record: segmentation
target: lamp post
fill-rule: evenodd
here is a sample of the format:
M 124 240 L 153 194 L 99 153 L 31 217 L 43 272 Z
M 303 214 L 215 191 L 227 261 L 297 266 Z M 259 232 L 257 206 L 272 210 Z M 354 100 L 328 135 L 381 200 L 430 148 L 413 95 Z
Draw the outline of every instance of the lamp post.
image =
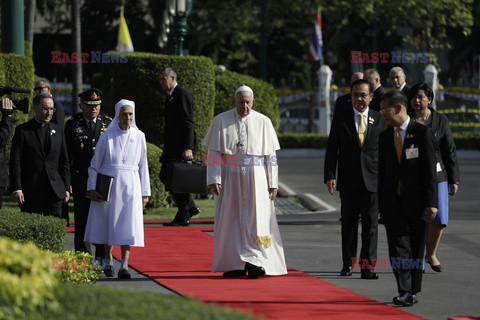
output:
M 193 5 L 193 0 L 168 0 L 167 5 L 167 9 L 169 13 L 173 18 L 173 24 L 171 32 L 169 41 L 171 46 L 170 49 L 170 53 L 174 55 L 183 55 L 183 42 L 187 33 L 187 17 L 191 10 Z

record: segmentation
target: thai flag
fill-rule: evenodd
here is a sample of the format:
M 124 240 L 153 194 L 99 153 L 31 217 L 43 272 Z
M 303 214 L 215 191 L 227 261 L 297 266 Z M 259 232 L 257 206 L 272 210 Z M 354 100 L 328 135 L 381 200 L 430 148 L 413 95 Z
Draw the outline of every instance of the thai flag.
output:
M 323 58 L 323 50 L 322 31 L 322 27 L 321 16 L 320 12 L 317 12 L 316 17 L 314 24 L 314 30 L 309 48 L 309 57 L 311 62 L 313 63 Z

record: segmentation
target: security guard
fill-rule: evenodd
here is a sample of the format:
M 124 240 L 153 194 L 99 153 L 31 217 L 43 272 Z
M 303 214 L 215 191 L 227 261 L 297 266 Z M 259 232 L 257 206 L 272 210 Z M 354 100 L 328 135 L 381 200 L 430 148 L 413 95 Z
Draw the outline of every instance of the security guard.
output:
M 82 111 L 68 120 L 65 126 L 65 134 L 70 164 L 72 193 L 74 201 L 75 238 L 74 241 L 76 251 L 90 252 L 83 240 L 89 212 L 90 200 L 85 196 L 87 188 L 88 172 L 88 168 L 94 153 L 96 144 L 101 134 L 105 131 L 112 120 L 109 116 L 100 113 L 102 99 L 103 93 L 98 89 L 92 88 L 79 94 L 80 100 L 79 106 Z M 104 244 L 95 244 L 95 257 L 103 259 L 105 254 Z

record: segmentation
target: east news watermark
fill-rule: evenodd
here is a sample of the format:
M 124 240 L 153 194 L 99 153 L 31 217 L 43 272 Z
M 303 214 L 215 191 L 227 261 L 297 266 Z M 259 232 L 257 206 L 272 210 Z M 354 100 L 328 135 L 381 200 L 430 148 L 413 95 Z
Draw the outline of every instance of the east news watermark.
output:
M 59 51 L 51 51 L 51 63 L 57 63 L 61 64 L 66 63 L 122 63 L 128 63 L 128 53 L 125 52 L 113 53 L 97 51 L 85 52 L 75 52 L 71 53 Z
M 429 63 L 433 58 L 432 54 L 425 52 L 421 52 L 417 53 L 413 52 L 396 51 L 386 52 L 375 52 L 371 53 L 359 51 L 351 51 L 352 58 L 351 63 L 379 63 L 404 64 L 425 63 Z

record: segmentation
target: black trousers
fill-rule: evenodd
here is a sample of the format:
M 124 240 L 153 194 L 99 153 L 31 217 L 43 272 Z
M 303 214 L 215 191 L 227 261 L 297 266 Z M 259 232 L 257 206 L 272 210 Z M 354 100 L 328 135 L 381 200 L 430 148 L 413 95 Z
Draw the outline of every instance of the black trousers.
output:
M 85 188 L 78 188 L 73 187 L 74 213 L 75 226 L 75 230 L 74 241 L 75 251 L 90 252 L 85 243 L 84 238 L 88 217 L 91 199 L 85 197 L 86 191 L 86 184 Z M 95 258 L 105 259 L 105 249 L 104 244 L 95 244 Z
M 190 216 L 188 212 L 188 210 L 196 206 L 196 205 L 190 194 L 186 193 L 177 193 L 170 191 L 170 193 L 172 197 L 178 208 L 178 210 L 174 219 L 175 222 L 186 222 L 190 220 Z
M 378 203 L 377 194 L 368 191 L 362 182 L 362 187 L 355 190 L 343 191 L 340 192 L 341 202 L 341 224 L 342 246 L 342 258 L 344 267 L 352 267 L 352 258 L 356 259 L 358 238 L 358 228 L 359 220 L 361 217 L 362 235 L 361 233 L 362 245 L 360 255 L 360 267 L 368 259 L 368 265 L 373 266 L 372 259 L 377 259 L 378 229 Z
M 397 284 L 398 292 L 407 292 L 415 294 L 421 291 L 421 286 L 423 271 L 423 263 L 426 240 L 426 230 L 427 224 L 423 217 L 423 212 L 419 212 L 415 214 L 411 212 L 405 212 L 402 207 L 400 197 L 397 197 L 398 202 L 394 205 L 390 206 L 388 212 L 382 212 L 382 215 L 386 229 L 390 260 Z
M 22 212 L 36 213 L 44 215 L 49 215 L 54 216 L 60 218 L 62 217 L 62 206 L 65 199 L 59 199 L 49 183 L 43 190 L 38 190 L 39 195 L 37 195 L 37 199 L 33 200 L 31 196 L 25 194 L 25 202 L 19 206 Z

